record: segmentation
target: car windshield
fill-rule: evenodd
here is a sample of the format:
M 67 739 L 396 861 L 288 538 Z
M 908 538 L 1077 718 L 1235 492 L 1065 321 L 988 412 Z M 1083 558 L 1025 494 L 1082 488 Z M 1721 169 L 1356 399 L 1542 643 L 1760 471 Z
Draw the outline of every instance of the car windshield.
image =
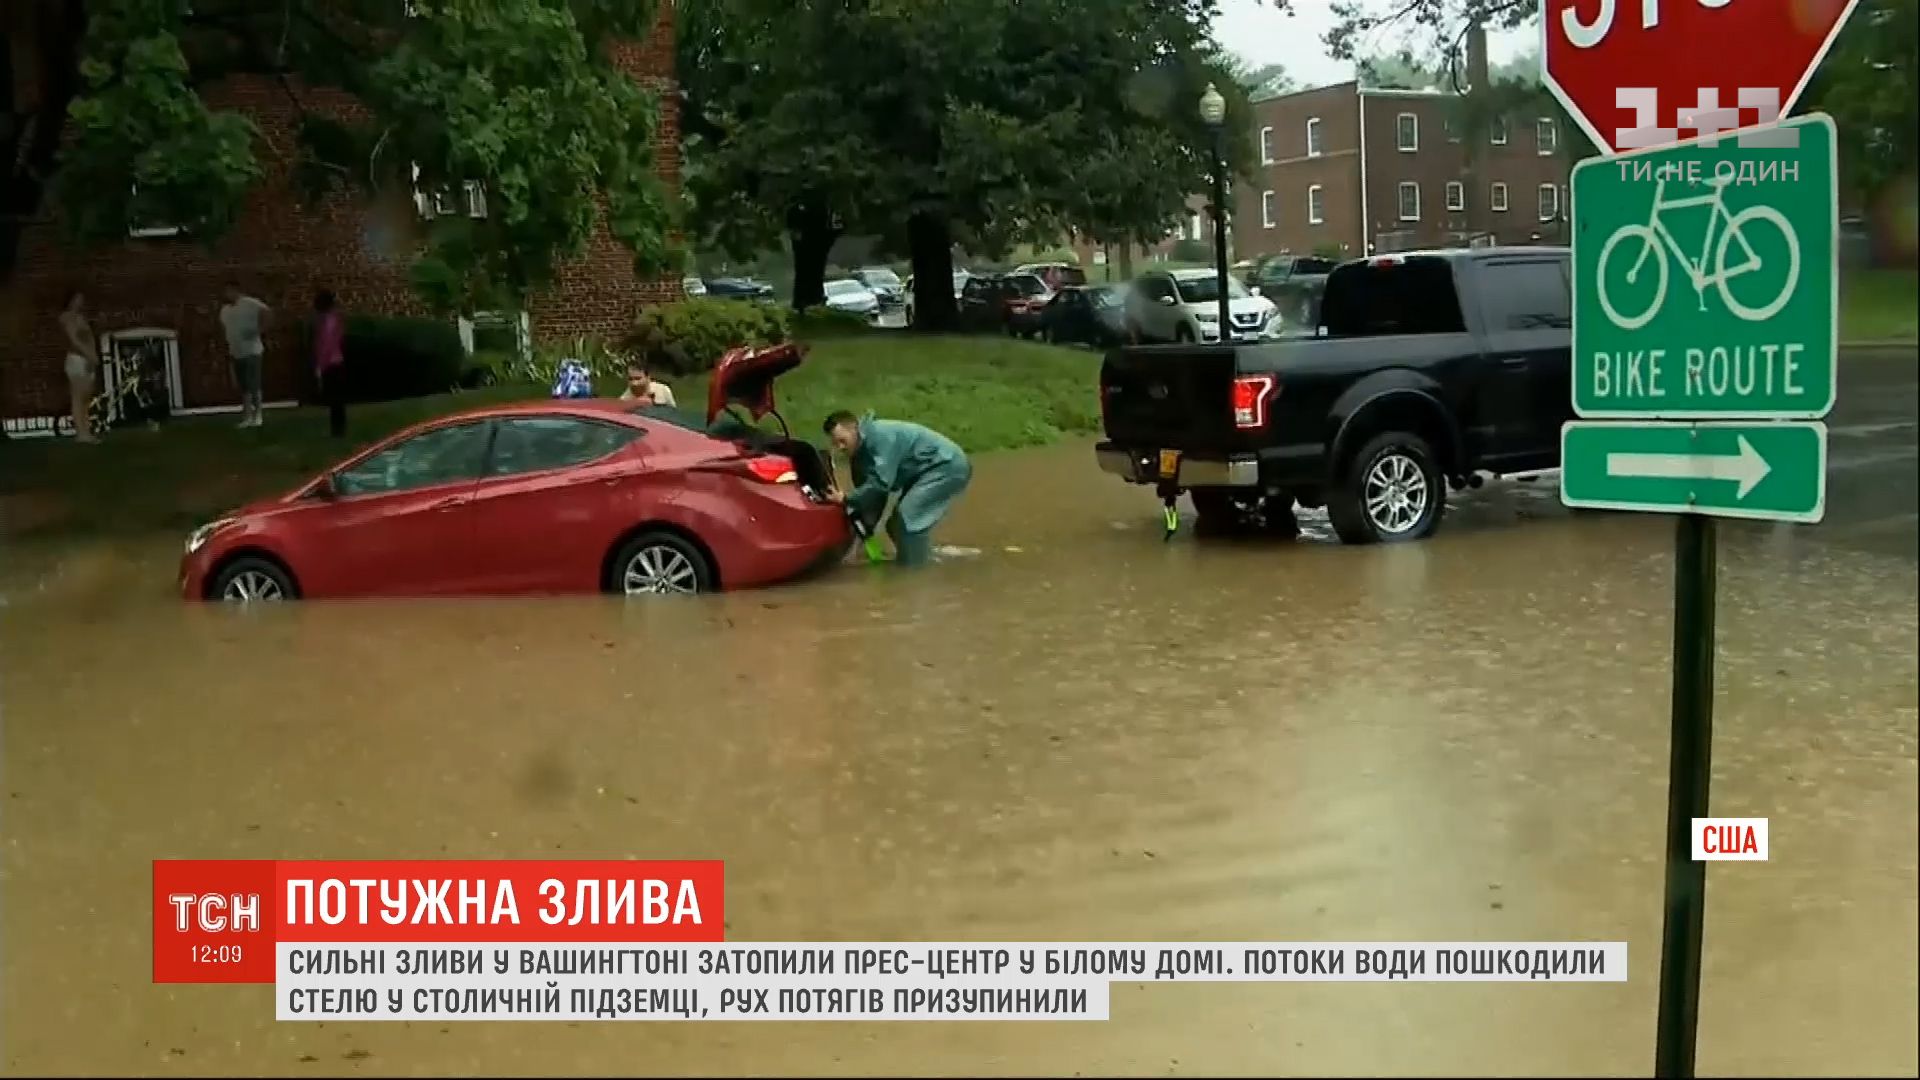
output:
M 1292 271 L 1296 274 L 1310 275 L 1315 274 L 1330 274 L 1337 264 L 1331 259 L 1314 257 L 1296 259 L 1293 264 Z
M 1219 300 L 1218 279 L 1212 276 L 1178 279 L 1175 283 L 1183 303 L 1203 303 Z M 1228 298 L 1239 299 L 1250 295 L 1243 284 L 1236 278 L 1229 277 L 1227 281 L 1228 285 Z
M 1047 291 L 1046 284 L 1037 277 L 1030 275 L 1021 275 L 1010 278 L 1006 283 L 1007 290 L 1018 295 L 1029 296 L 1038 295 Z
M 890 286 L 897 286 L 901 284 L 901 279 L 891 269 L 883 268 L 868 268 L 861 272 L 862 278 L 869 282 Z
M 825 294 L 829 296 L 854 296 L 867 291 L 859 282 L 851 280 L 841 280 L 827 283 L 825 287 Z
M 1122 298 L 1120 292 L 1117 288 L 1108 287 L 1089 290 L 1088 294 L 1094 306 L 1100 308 L 1119 308 L 1122 304 Z

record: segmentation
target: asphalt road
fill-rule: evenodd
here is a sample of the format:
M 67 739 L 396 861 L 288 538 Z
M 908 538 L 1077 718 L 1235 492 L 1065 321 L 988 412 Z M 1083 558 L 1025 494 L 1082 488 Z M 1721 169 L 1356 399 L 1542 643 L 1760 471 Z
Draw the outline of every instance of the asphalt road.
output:
M 1920 465 L 1915 442 L 1920 433 L 1920 346 L 1853 350 L 1843 354 L 1837 406 L 1828 419 L 1830 442 L 1828 508 L 1826 521 L 1809 534 L 1818 542 L 1920 561 Z

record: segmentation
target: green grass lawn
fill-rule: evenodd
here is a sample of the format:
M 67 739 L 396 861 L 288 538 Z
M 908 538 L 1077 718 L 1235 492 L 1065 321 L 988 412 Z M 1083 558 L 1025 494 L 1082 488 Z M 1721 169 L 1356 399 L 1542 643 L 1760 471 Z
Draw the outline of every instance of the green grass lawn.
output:
M 1912 268 L 1844 271 L 1841 278 L 1841 341 L 1913 341 L 1920 338 L 1920 276 Z
M 159 432 L 124 430 L 111 433 L 102 445 L 90 447 L 52 438 L 0 441 L 0 537 L 55 540 L 63 536 L 130 534 L 186 530 L 246 501 L 286 491 L 363 445 L 421 420 L 475 406 L 544 397 L 546 388 L 514 386 L 353 407 L 347 441 L 327 436 L 325 409 L 272 410 L 263 429 L 236 429 L 234 416 L 178 419 Z M 827 337 L 814 344 L 803 367 L 779 382 L 776 393 L 781 411 L 799 437 L 822 444 L 821 421 L 832 410 L 843 408 L 921 422 L 948 434 L 971 452 L 1037 445 L 1098 429 L 1097 354 L 998 337 L 924 337 L 881 331 Z M 670 380 L 681 405 L 700 412 L 708 394 L 705 374 Z

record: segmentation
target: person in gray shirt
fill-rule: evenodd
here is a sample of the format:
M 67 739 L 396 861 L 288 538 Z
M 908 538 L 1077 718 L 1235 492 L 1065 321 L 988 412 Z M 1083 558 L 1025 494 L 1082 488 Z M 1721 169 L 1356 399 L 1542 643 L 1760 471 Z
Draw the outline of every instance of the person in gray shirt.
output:
M 261 301 L 242 292 L 236 283 L 227 283 L 224 292 L 225 302 L 219 310 L 219 319 L 227 341 L 233 373 L 242 395 L 243 416 L 239 427 L 259 427 L 262 423 L 262 375 L 265 334 L 271 309 Z

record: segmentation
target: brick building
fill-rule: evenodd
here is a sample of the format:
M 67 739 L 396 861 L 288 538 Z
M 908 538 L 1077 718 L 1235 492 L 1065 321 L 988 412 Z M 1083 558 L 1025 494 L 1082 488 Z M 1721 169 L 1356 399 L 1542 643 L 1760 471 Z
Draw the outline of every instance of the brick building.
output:
M 102 355 L 156 344 L 164 357 L 175 409 L 216 411 L 238 402 L 216 316 L 223 284 L 231 279 L 275 309 L 265 372 L 265 395 L 269 403 L 299 398 L 308 382 L 300 326 L 317 288 L 332 288 L 350 313 L 424 314 L 406 279 L 423 214 L 486 212 L 484 192 L 472 187 L 450 199 L 393 198 L 388 204 L 370 204 L 356 195 L 331 194 L 312 208 L 303 204 L 292 185 L 292 158 L 300 109 L 351 118 L 361 106 L 338 90 L 241 75 L 207 86 L 201 93 L 210 106 L 245 111 L 263 133 L 255 149 L 264 172 L 233 229 L 211 248 L 160 224 L 138 230 L 118 244 L 87 250 L 72 248 L 45 200 L 12 216 L 12 260 L 0 258 L 0 417 L 16 430 L 65 411 L 67 395 L 57 314 L 69 289 L 83 289 Z M 504 319 L 538 340 L 623 332 L 642 304 L 679 298 L 679 280 L 639 280 L 632 271 L 632 256 L 600 222 L 583 257 L 561 268 L 553 288 L 531 299 L 527 314 Z M 616 65 L 658 93 L 663 111 L 654 148 L 662 178 L 677 191 L 679 163 L 673 36 L 674 7 L 668 0 L 649 38 L 614 44 Z M 12 132 L 56 120 L 58 88 L 49 88 L 48 73 L 20 61 L 44 49 L 45 27 L 34 27 L 30 11 L 54 11 L 58 5 L 7 6 L 14 17 L 0 22 L 8 36 L 11 75 Z M 0 170 L 23 168 L 29 148 L 19 145 Z
M 1324 252 L 1352 258 L 1369 252 L 1493 242 L 1502 244 L 1563 243 L 1568 241 L 1567 186 L 1572 162 L 1562 143 L 1568 136 L 1551 116 L 1514 115 L 1480 136 L 1488 145 L 1471 149 L 1451 128 L 1457 97 L 1442 91 L 1373 89 L 1350 82 L 1269 98 L 1253 105 L 1260 162 L 1254 179 L 1235 192 L 1235 256 Z

